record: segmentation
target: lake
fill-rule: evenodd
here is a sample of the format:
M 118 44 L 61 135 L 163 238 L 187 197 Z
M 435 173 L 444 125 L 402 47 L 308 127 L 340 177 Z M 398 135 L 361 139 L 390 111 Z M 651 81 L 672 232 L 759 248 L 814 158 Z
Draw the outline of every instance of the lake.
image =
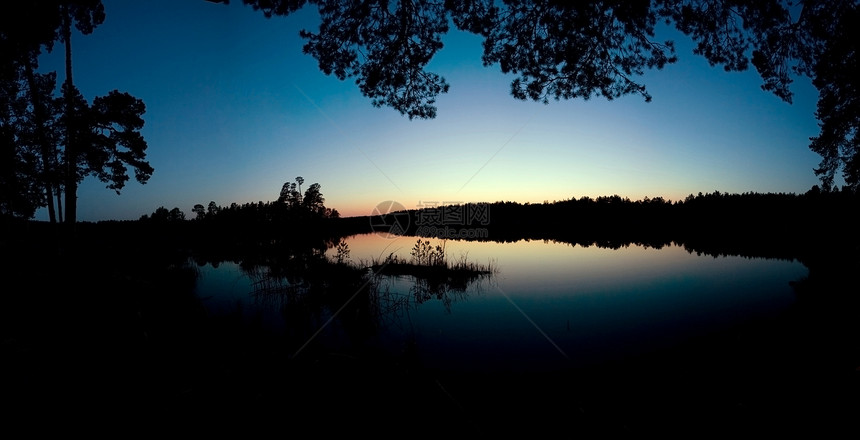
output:
M 258 269 L 250 271 L 233 262 L 201 266 L 196 291 L 211 314 L 241 313 L 277 333 L 298 334 L 332 352 L 352 353 L 357 348 L 397 356 L 406 353 L 423 367 L 459 371 L 541 371 L 591 365 L 665 348 L 736 325 L 780 314 L 796 300 L 790 283 L 808 276 L 808 268 L 796 261 L 698 255 L 674 244 L 658 248 L 635 245 L 613 249 L 548 241 L 492 242 L 430 239 L 432 246 L 443 245 L 449 261 L 462 259 L 494 268 L 494 274 L 479 278 L 467 286 L 427 289 L 410 276 L 373 276 L 373 298 L 355 299 L 373 310 L 358 333 L 353 318 L 343 316 L 330 304 L 312 308 L 300 281 L 273 278 Z M 372 233 L 347 237 L 350 264 L 367 266 L 392 254 L 407 260 L 418 237 L 401 236 L 390 238 Z M 337 251 L 330 248 L 326 254 L 334 260 Z M 306 344 L 299 344 L 293 347 L 299 353 Z M 312 316 L 297 319 L 304 312 Z

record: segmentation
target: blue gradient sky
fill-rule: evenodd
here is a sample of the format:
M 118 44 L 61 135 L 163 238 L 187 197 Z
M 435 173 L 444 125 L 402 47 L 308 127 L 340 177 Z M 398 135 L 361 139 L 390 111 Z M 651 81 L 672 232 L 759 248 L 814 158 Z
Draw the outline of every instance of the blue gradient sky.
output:
M 282 184 L 303 175 L 306 185 L 319 181 L 327 204 L 346 216 L 370 214 L 376 203 L 394 199 L 410 209 L 426 202 L 538 202 L 616 194 L 633 199 L 658 196 L 674 200 L 700 192 L 804 192 L 818 182 L 813 172 L 820 158 L 808 149 L 808 138 L 819 133 L 814 114 L 817 93 L 804 77 L 794 83 L 795 101 L 790 105 L 761 90 L 757 72 L 727 73 L 693 54 L 689 39 L 666 28 L 658 38 L 675 40 L 680 61 L 663 69 L 647 72 L 643 80 L 654 98 L 651 104 L 634 95 L 611 101 L 600 98 L 544 104 L 514 100 L 509 93 L 511 77 L 502 74 L 497 66 L 481 66 L 481 38 L 452 29 L 429 69 L 445 77 L 452 87 L 437 100 L 438 116 L 432 120 L 410 120 L 389 108 L 373 108 L 350 79 L 343 82 L 320 72 L 314 59 L 302 53 L 299 29 L 317 30 L 317 11 L 309 6 L 292 16 L 268 19 L 242 4 L 218 5 L 200 0 L 135 2 L 104 0 L 107 20 L 89 36 L 73 35 L 74 81 L 89 101 L 116 88 L 142 99 L 146 105 L 144 136 L 148 143 L 148 160 L 156 171 L 145 186 L 131 180 L 119 196 L 91 177 L 79 189 L 79 220 L 136 219 L 160 206 L 181 208 L 190 217 L 193 204 L 269 201 L 276 199 Z M 40 58 L 41 71 L 58 70 L 58 82 L 63 80 L 62 46 Z M 48 218 L 44 209 L 37 212 L 37 219 Z

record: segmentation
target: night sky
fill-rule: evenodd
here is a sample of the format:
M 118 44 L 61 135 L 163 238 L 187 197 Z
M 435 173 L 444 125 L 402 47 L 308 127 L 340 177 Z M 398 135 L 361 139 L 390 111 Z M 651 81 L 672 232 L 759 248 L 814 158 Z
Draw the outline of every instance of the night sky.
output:
M 656 38 L 675 40 L 679 62 L 641 77 L 654 99 L 648 104 L 637 94 L 610 101 L 601 98 L 541 103 L 514 100 L 509 93 L 512 76 L 502 74 L 498 66 L 481 65 L 481 38 L 452 28 L 428 69 L 443 76 L 452 87 L 437 99 L 438 116 L 431 120 L 410 120 L 389 107 L 375 108 L 352 81 L 323 75 L 312 57 L 302 54 L 301 28 L 316 31 L 320 20 L 312 5 L 291 16 L 268 19 L 236 0 L 228 6 L 197 0 L 132 2 L 105 0 L 106 21 L 90 35 L 73 34 L 74 82 L 89 101 L 114 89 L 132 94 L 146 103 L 144 136 L 149 146 L 146 156 L 156 171 L 144 186 L 131 179 L 120 196 L 91 176 L 79 187 L 79 221 L 136 219 L 161 207 L 182 209 L 190 219 L 193 204 L 215 201 L 218 205 L 275 200 L 283 183 L 302 175 L 306 184 L 321 183 L 326 206 L 336 208 L 344 216 L 369 215 L 377 203 L 392 199 L 409 208 L 435 203 L 515 201 L 531 203 L 615 194 L 633 199 L 660 196 L 674 201 L 699 192 L 804 192 L 819 182 L 813 172 L 821 158 L 808 149 L 809 137 L 819 134 L 814 112 L 817 94 L 807 78 L 796 78 L 793 105 L 761 90 L 757 72 L 729 73 L 693 53 L 690 39 L 665 27 Z M 58 86 L 64 78 L 62 46 L 58 43 L 53 52 L 40 57 L 40 71 L 58 71 Z M 45 208 L 35 218 L 48 219 Z

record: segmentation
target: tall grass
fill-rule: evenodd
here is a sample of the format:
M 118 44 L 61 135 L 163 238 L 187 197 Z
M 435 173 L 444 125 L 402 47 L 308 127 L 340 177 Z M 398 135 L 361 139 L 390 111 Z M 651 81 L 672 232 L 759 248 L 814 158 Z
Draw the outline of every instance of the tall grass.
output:
M 482 276 L 495 274 L 498 270 L 493 260 L 485 264 L 480 264 L 468 260 L 468 253 L 463 253 L 455 261 L 448 258 L 444 241 L 438 245 L 434 246 L 428 241 L 424 241 L 419 238 L 413 247 L 408 260 L 392 253 L 381 259 L 373 258 L 367 266 L 375 272 L 392 275 L 412 275 L 420 277 L 455 276 Z

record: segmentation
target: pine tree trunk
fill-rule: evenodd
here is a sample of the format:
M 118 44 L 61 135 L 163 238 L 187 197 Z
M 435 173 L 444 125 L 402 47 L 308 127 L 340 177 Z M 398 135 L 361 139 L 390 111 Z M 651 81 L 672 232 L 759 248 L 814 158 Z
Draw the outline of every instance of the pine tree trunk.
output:
M 74 104 L 72 101 L 72 94 L 68 93 L 65 97 L 65 108 L 67 124 L 65 128 L 67 136 L 66 147 L 66 175 L 65 184 L 66 214 L 65 223 L 71 226 L 73 231 L 76 220 L 77 165 L 77 142 L 75 130 L 71 126 L 71 121 L 75 120 L 75 115 L 72 114 L 74 110 Z M 69 87 L 73 87 L 71 48 L 71 18 L 68 6 L 64 6 L 63 31 L 65 43 L 65 58 L 66 82 Z
M 63 193 L 62 191 L 58 186 L 56 194 L 57 204 L 57 209 L 58 221 L 62 224 L 64 220 L 63 213 L 62 195 Z

